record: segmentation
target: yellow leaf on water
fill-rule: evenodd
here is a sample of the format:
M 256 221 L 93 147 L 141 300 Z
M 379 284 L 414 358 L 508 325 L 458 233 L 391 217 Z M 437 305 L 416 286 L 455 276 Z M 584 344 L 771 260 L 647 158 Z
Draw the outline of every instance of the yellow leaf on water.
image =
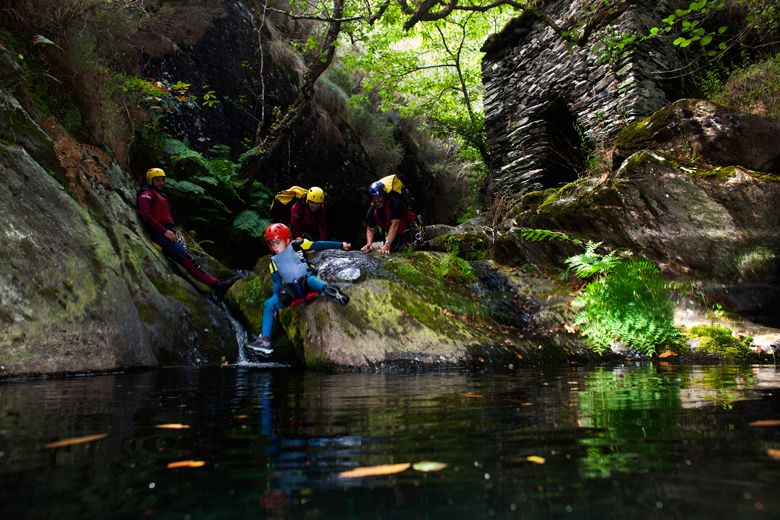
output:
M 767 455 L 773 459 L 778 460 L 780 460 L 780 449 L 768 449 L 767 451 Z
M 412 465 L 409 463 L 401 463 L 397 464 L 381 465 L 358 468 L 339 473 L 338 476 L 342 478 L 357 478 L 393 474 L 402 472 L 408 469 Z
M 102 439 L 108 436 L 108 433 L 103 433 L 97 434 L 70 438 L 57 441 L 46 444 L 43 447 L 48 449 L 91 442 Z
M 161 429 L 189 429 L 190 427 L 189 425 L 177 423 L 167 423 L 165 424 L 161 424 L 155 425 L 156 428 Z
M 440 471 L 446 468 L 448 465 L 445 463 L 429 461 L 424 461 L 413 464 L 412 468 L 416 471 L 425 472 L 433 472 Z
M 663 359 L 671 357 L 675 357 L 679 355 L 678 354 L 670 350 L 666 350 L 658 356 L 660 358 L 658 359 Z
M 780 426 L 780 420 L 759 420 L 749 423 L 749 426 L 768 427 Z
M 166 464 L 168 469 L 185 468 L 196 468 L 204 466 L 206 463 L 205 461 L 197 460 L 184 460 L 180 461 L 177 461 Z
M 537 456 L 532 455 L 532 456 L 525 457 L 527 461 L 537 464 L 545 464 L 546 460 L 543 457 Z
M 246 419 L 250 416 L 247 415 L 236 415 L 234 418 L 237 420 L 241 420 Z

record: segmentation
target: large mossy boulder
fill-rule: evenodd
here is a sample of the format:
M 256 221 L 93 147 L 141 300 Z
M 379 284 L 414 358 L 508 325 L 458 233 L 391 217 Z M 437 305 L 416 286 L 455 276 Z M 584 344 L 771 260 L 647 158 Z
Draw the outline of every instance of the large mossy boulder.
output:
M 344 307 L 321 297 L 311 303 L 283 309 L 274 329 L 275 359 L 292 359 L 310 368 L 329 369 L 389 369 L 412 366 L 462 366 L 479 367 L 488 364 L 501 366 L 562 360 L 570 356 L 583 355 L 581 344 L 574 337 L 568 338 L 562 326 L 567 309 L 563 299 L 555 317 L 549 305 L 543 317 L 532 301 L 548 300 L 555 291 L 552 287 L 535 286 L 487 261 L 466 262 L 452 255 L 438 252 L 418 252 L 387 257 L 376 253 L 325 251 L 314 257 L 321 277 L 340 286 L 350 296 L 350 303 Z M 255 275 L 240 282 L 229 293 L 230 302 L 255 334 L 259 331 L 263 300 L 270 295 L 266 258 L 258 263 Z M 529 294 L 540 291 L 547 293 L 535 300 Z
M 0 375 L 111 370 L 175 363 L 215 363 L 236 357 L 237 345 L 225 312 L 204 297 L 209 293 L 184 277 L 151 244 L 141 230 L 134 208 L 136 187 L 124 172 L 97 148 L 79 144 L 50 121 L 45 130 L 34 122 L 10 93 L 0 91 L 0 173 L 0 221 L 4 222 L 0 239 L 0 325 Z
M 618 167 L 633 154 L 642 150 L 657 150 L 673 156 L 680 161 L 713 166 L 740 166 L 751 170 L 769 173 L 780 174 L 780 121 L 740 112 L 716 105 L 707 101 L 695 99 L 682 99 L 664 108 L 651 116 L 636 122 L 621 131 L 614 143 L 614 165 Z

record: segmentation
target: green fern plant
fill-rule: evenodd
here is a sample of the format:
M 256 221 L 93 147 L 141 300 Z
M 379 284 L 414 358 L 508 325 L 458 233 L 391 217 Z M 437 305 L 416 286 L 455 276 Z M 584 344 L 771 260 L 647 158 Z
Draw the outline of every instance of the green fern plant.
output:
M 564 274 L 572 270 L 578 278 L 585 279 L 590 278 L 598 274 L 607 274 L 623 261 L 616 251 L 611 251 L 606 254 L 601 254 L 596 251 L 603 243 L 588 241 L 585 246 L 585 249 L 583 253 L 568 258 L 564 261 L 568 266 Z
M 520 230 L 521 237 L 525 240 L 533 242 L 546 241 L 564 241 L 576 244 L 582 244 L 582 242 L 567 235 L 566 233 L 554 231 L 546 229 L 522 228 Z
M 591 348 L 600 355 L 617 343 L 627 350 L 637 351 L 651 356 L 657 347 L 678 342 L 681 335 L 672 323 L 673 305 L 668 288 L 655 264 L 645 259 L 618 260 L 607 275 L 598 278 L 588 284 L 574 302 L 581 309 L 575 319 Z
M 213 146 L 209 152 L 216 158 L 209 158 L 197 151 L 191 149 L 186 142 L 172 138 L 166 138 L 163 143 L 163 149 L 167 156 L 166 163 L 177 166 L 178 179 L 169 178 L 168 185 L 172 197 L 177 200 L 177 208 L 186 215 L 189 222 L 205 229 L 212 229 L 212 236 L 228 236 L 232 240 L 255 240 L 262 237 L 263 230 L 270 224 L 269 209 L 273 194 L 266 186 L 258 182 L 254 182 L 244 200 L 239 193 L 243 187 L 244 181 L 239 179 L 240 163 L 234 163 L 228 157 L 229 149 L 222 145 Z M 192 207 L 196 211 L 187 211 Z
M 459 257 L 456 251 L 451 251 L 444 256 L 435 270 L 436 274 L 451 281 L 461 283 L 465 283 L 473 281 L 475 277 L 472 266 L 465 260 Z

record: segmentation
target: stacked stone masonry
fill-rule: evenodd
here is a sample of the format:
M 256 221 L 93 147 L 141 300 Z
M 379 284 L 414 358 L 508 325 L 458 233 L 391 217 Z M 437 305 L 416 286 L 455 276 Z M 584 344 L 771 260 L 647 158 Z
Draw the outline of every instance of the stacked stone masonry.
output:
M 570 46 L 546 24 L 532 15 L 525 15 L 512 21 L 503 31 L 486 42 L 482 68 L 485 91 L 484 104 L 494 195 L 519 194 L 565 184 L 581 175 L 585 165 L 584 148 L 593 147 L 614 137 L 624 125 L 654 112 L 681 96 L 670 72 L 679 67 L 679 57 L 671 45 L 655 39 L 640 41 L 638 50 L 611 62 L 598 59 L 603 48 L 601 36 L 621 33 L 643 35 L 682 2 L 671 0 L 639 0 L 609 25 L 593 33 L 583 46 Z M 543 2 L 541 9 L 562 27 L 571 28 L 592 8 L 603 6 L 603 0 L 559 1 Z

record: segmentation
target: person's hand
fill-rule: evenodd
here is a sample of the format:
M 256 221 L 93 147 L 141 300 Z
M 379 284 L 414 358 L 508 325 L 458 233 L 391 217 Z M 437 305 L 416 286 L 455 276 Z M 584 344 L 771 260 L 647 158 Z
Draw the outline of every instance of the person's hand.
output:
M 346 251 L 349 251 L 351 244 L 347 242 L 342 242 L 342 249 Z
M 168 239 L 174 242 L 176 241 L 176 233 L 171 230 L 166 230 L 163 235 Z
M 372 244 L 370 243 L 368 243 L 362 247 L 361 250 L 363 252 L 368 252 L 371 250 Z
M 391 252 L 389 243 L 385 243 L 378 249 L 379 253 L 389 255 Z

